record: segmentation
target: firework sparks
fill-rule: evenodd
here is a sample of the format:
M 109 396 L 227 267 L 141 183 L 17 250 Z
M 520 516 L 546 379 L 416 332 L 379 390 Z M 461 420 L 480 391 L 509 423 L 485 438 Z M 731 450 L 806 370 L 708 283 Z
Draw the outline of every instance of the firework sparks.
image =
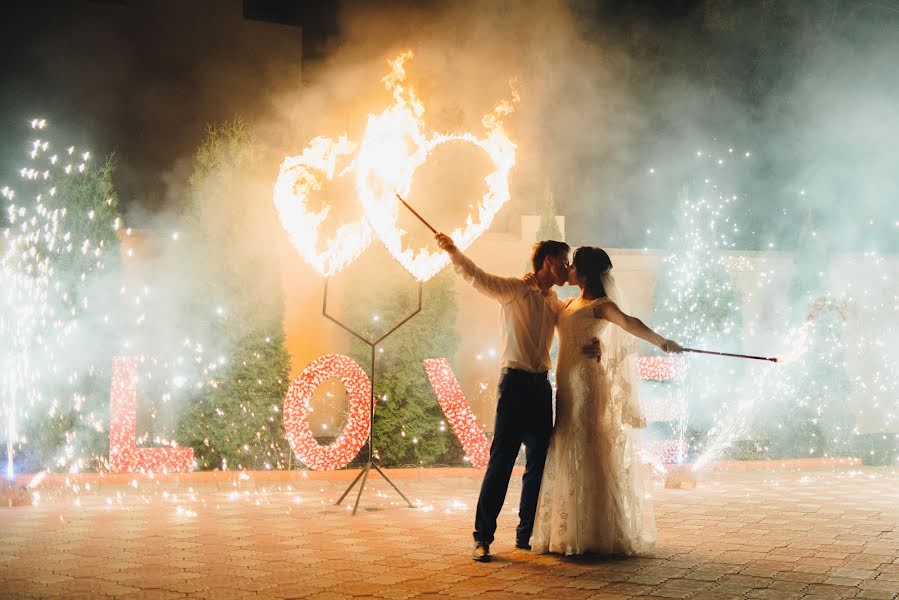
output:
M 3 254 L 0 263 L 4 310 L 0 312 L 0 332 L 7 342 L 0 356 L 7 477 L 14 477 L 16 453 L 28 448 L 29 461 L 40 460 L 40 467 L 74 472 L 107 466 L 106 457 L 96 452 L 89 439 L 107 431 L 107 411 L 97 406 L 108 398 L 109 389 L 92 389 L 92 382 L 109 375 L 112 355 L 132 352 L 132 335 L 146 328 L 150 286 L 134 281 L 115 285 L 121 303 L 109 299 L 116 294 L 106 288 L 118 273 L 111 273 L 110 258 L 114 264 L 119 257 L 119 234 L 130 258 L 132 230 L 122 231 L 115 197 L 101 185 L 106 167 L 93 165 L 92 153 L 74 146 L 60 147 L 47 137 L 48 120 L 35 117 L 29 125 L 41 135 L 27 145 L 28 164 L 19 170 L 19 190 L 10 184 L 2 187 L 7 224 L 3 232 Z M 179 350 L 173 357 L 141 357 L 140 377 L 146 382 L 158 378 L 164 388 L 174 388 L 180 371 L 191 375 L 190 387 L 194 389 L 211 381 L 217 364 L 203 360 L 203 345 L 189 339 L 174 345 Z M 69 420 L 60 448 L 37 448 L 32 440 L 42 428 L 57 428 Z M 67 163 L 59 157 L 76 157 L 80 163 Z M 168 441 L 155 436 L 159 445 L 169 445 Z M 33 479 L 36 486 L 43 476 Z M 105 346 L 97 340 L 109 340 Z

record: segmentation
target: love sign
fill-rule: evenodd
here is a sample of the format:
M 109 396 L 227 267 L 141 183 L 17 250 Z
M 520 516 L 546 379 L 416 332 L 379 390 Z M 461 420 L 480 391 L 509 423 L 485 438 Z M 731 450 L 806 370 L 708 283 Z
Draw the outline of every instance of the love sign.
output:
M 353 359 L 341 354 L 330 354 L 318 358 L 308 365 L 288 389 L 283 408 L 283 422 L 287 438 L 294 454 L 308 467 L 315 470 L 339 470 L 354 459 L 368 438 L 372 423 L 370 417 L 376 405 L 371 403 L 371 385 L 367 374 Z M 193 449 L 177 447 L 139 448 L 136 444 L 137 357 L 115 357 L 113 361 L 110 412 L 110 470 L 114 472 L 184 472 L 194 469 Z M 476 468 L 486 468 L 488 460 L 490 444 L 462 391 L 447 358 L 424 359 L 423 366 L 442 411 L 453 432 L 460 441 L 469 463 Z M 308 419 L 309 402 L 320 385 L 333 377 L 344 385 L 349 398 L 348 417 L 343 429 L 332 444 L 322 448 L 314 438 Z M 664 381 L 683 378 L 683 360 L 679 357 L 640 357 L 637 362 L 641 379 Z M 654 452 L 667 463 L 673 448 L 680 452 L 680 447 L 660 447 Z
M 338 470 L 353 460 L 367 439 L 371 426 L 371 384 L 364 370 L 351 358 L 338 354 L 330 354 L 318 358 L 305 368 L 288 389 L 283 408 L 283 422 L 287 438 L 293 452 L 307 467 L 316 470 Z M 194 469 L 194 457 L 192 448 L 174 447 L 139 448 L 136 444 L 137 357 L 115 357 L 113 361 L 110 413 L 110 449 L 109 464 L 111 472 L 185 472 Z M 460 440 L 470 463 L 477 468 L 486 467 L 489 451 L 489 443 L 464 397 L 447 360 L 441 359 L 424 360 L 424 367 L 440 405 L 453 431 Z M 314 439 L 308 419 L 309 400 L 322 383 L 331 378 L 337 379 L 344 385 L 349 397 L 349 409 L 346 425 L 332 444 L 322 447 Z

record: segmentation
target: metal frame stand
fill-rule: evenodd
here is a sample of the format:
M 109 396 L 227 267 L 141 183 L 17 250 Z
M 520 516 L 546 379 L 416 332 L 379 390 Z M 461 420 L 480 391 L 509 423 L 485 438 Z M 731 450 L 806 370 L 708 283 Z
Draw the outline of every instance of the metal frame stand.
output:
M 325 279 L 322 311 L 322 315 L 370 347 L 371 353 L 371 370 L 370 427 L 368 442 L 368 460 L 354 480 L 335 503 L 338 506 L 361 479 L 361 484 L 358 491 L 352 514 L 355 515 L 369 474 L 372 469 L 376 470 L 381 476 L 402 498 L 410 508 L 415 507 L 409 500 L 373 460 L 374 455 L 373 440 L 375 398 L 374 394 L 376 377 L 375 368 L 376 346 L 420 312 L 422 308 L 422 296 L 423 284 L 419 281 L 418 298 L 418 306 L 414 311 L 380 337 L 374 340 L 370 340 L 327 313 L 328 289 L 328 279 Z

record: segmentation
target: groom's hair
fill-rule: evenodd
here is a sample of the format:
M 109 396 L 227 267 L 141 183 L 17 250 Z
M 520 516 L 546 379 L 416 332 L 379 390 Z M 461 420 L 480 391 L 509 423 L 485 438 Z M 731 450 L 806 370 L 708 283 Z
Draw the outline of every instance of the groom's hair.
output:
M 570 246 L 564 242 L 552 240 L 544 240 L 536 243 L 533 248 L 531 259 L 534 273 L 540 270 L 547 256 L 567 258 L 570 251 Z

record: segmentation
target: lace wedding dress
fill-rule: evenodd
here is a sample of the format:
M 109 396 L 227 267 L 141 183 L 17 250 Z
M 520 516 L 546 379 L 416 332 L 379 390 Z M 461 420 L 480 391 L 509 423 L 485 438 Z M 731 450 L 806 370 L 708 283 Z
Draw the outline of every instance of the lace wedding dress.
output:
M 631 355 L 633 346 L 627 347 L 616 326 L 594 316 L 594 304 L 610 300 L 587 301 L 576 297 L 564 307 L 558 320 L 559 350 L 556 374 L 557 380 L 556 419 L 546 461 L 531 544 L 534 552 L 551 552 L 569 555 L 589 553 L 634 555 L 647 549 L 655 542 L 655 525 L 646 482 L 648 475 L 638 456 L 638 430 L 646 425 L 637 400 Z M 600 338 L 602 356 L 599 362 L 584 355 L 580 349 L 594 337 Z

